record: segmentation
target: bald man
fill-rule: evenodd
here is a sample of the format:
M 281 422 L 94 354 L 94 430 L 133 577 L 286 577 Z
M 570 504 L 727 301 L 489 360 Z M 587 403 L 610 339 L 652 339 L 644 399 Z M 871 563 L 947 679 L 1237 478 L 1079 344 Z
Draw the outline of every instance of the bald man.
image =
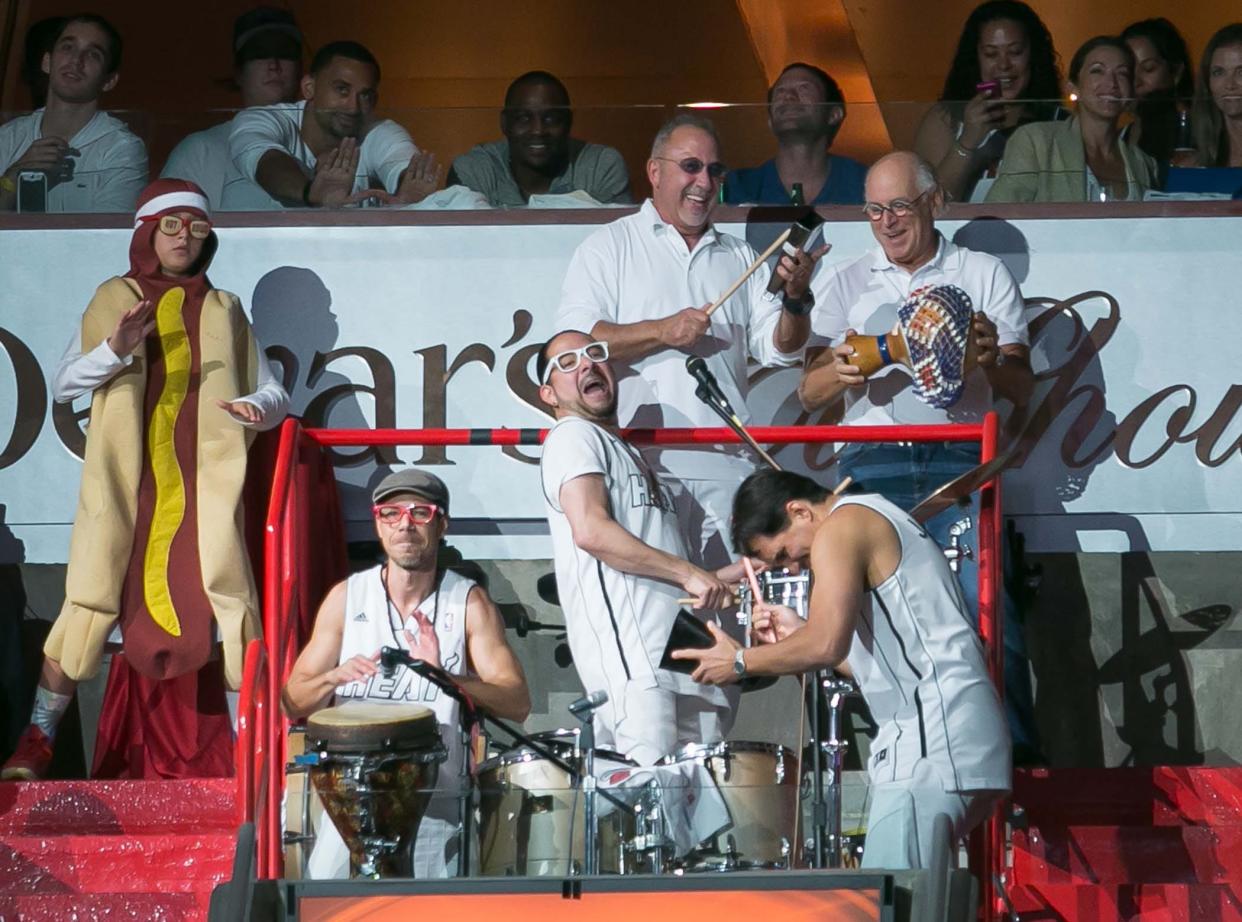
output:
M 817 307 L 812 317 L 813 332 L 799 394 L 808 411 L 840 405 L 843 425 L 885 425 L 977 422 L 1000 401 L 1018 408 L 1028 403 L 1034 384 L 1023 298 L 1013 277 L 998 258 L 956 246 L 934 228 L 945 198 L 932 167 L 915 153 L 900 151 L 882 157 L 867 173 L 864 204 L 878 247 L 834 273 L 821 275 L 814 287 Z M 917 288 L 953 284 L 970 295 L 975 312 L 972 330 L 978 363 L 967 375 L 961 399 L 947 409 L 936 409 L 916 397 L 911 372 L 904 365 L 890 365 L 865 378 L 851 361 L 851 348 L 842 342 L 852 332 L 878 336 L 894 328 L 898 309 Z M 850 476 L 866 490 L 878 493 L 908 511 L 935 488 L 980 463 L 977 448 L 965 443 L 850 445 L 841 451 L 839 477 Z M 1039 760 L 1029 669 L 1015 604 L 1006 594 L 1006 702 L 1018 765 Z M 977 565 L 966 558 L 957 573 L 972 618 L 978 618 Z M 949 529 L 967 512 L 957 506 L 926 522 L 926 529 L 943 547 L 949 543 Z M 977 501 L 970 518 L 978 523 Z

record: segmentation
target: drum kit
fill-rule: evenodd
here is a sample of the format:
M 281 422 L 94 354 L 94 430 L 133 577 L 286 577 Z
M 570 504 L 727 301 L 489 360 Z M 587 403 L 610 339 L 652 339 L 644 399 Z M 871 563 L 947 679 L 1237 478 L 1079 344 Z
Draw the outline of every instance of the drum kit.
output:
M 571 876 L 581 874 L 671 874 L 839 866 L 845 850 L 840 828 L 840 765 L 847 744 L 841 737 L 841 704 L 852 686 L 819 677 L 830 717 L 825 735 L 818 737 L 818 707 L 811 708 L 812 758 L 805 771 L 795 750 L 775 744 L 737 741 L 685 745 L 650 767 L 640 767 L 622 754 L 594 747 L 590 713 L 601 701 L 588 696 L 570 708 L 584 725 L 527 736 L 490 716 L 487 722 L 508 734 L 515 743 L 480 762 L 464 795 L 463 831 L 473 823 L 478 829 L 478 860 L 462 862 L 483 876 Z M 295 760 L 305 768 L 330 820 L 349 849 L 351 877 L 411 877 L 412 846 L 446 756 L 433 712 L 417 705 L 349 703 L 323 709 L 308 718 L 305 755 Z M 757 574 L 765 603 L 788 605 L 805 618 L 810 575 L 778 570 Z M 803 784 L 810 790 L 811 837 L 801 840 Z M 740 588 L 740 620 L 749 621 L 754 602 L 747 584 Z

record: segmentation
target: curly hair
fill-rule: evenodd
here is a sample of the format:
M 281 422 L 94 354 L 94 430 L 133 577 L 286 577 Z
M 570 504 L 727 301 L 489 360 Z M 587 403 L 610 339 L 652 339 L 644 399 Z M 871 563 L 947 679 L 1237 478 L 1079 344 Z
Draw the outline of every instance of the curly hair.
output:
M 1225 129 L 1223 116 L 1211 93 L 1209 79 L 1213 55 L 1219 48 L 1229 46 L 1242 46 L 1242 23 L 1232 23 L 1221 28 L 1210 38 L 1200 59 L 1191 117 L 1195 146 L 1198 152 L 1199 165 L 1207 167 L 1227 166 L 1230 159 L 1229 140 Z
M 1061 76 L 1058 57 L 1049 30 L 1032 8 L 1020 0 L 988 0 L 974 9 L 964 25 L 940 98 L 955 121 L 960 121 L 966 103 L 977 94 L 976 87 L 981 79 L 978 49 L 981 34 L 988 23 L 1003 19 L 1012 20 L 1022 27 L 1030 47 L 1030 79 L 1020 98 L 1043 103 L 1035 107 L 1035 117 L 1040 120 L 1051 119 L 1061 92 Z

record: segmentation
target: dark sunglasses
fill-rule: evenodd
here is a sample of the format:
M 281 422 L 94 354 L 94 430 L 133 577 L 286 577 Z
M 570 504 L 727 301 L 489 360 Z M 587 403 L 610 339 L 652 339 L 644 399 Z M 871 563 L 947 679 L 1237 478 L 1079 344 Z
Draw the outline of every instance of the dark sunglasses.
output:
M 727 167 L 724 163 L 717 161 L 705 164 L 701 159 L 691 157 L 680 160 L 664 157 L 655 157 L 654 159 L 675 163 L 679 166 L 682 171 L 690 175 L 697 175 L 706 169 L 708 176 L 713 180 L 721 180 L 727 172 Z

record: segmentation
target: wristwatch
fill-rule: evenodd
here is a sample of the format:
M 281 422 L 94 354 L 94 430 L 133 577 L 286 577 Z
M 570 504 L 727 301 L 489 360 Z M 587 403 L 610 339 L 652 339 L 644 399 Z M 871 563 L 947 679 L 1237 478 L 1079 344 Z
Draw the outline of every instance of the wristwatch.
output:
M 747 673 L 744 658 L 745 648 L 738 648 L 735 654 L 733 665 L 735 676 L 740 679 L 746 677 Z
M 814 296 L 809 288 L 799 299 L 792 299 L 786 295 L 782 297 L 782 308 L 795 316 L 805 316 L 811 312 L 815 304 Z

